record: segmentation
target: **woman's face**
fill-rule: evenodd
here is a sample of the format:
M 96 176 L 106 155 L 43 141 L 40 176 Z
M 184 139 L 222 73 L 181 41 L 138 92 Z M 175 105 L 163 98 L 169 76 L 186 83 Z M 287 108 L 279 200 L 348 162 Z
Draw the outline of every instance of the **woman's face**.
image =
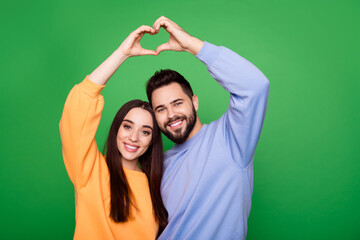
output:
M 137 161 L 139 157 L 145 153 L 151 143 L 152 138 L 153 124 L 153 120 L 151 115 L 148 111 L 137 107 L 130 110 L 125 117 L 118 130 L 117 137 L 117 145 L 118 149 L 121 154 L 121 158 L 123 166 L 131 169 L 137 165 Z

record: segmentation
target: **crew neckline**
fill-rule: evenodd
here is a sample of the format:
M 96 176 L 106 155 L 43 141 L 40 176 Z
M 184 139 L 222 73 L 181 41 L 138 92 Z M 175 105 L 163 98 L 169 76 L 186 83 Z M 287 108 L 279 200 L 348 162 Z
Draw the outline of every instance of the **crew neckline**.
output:
M 196 142 L 203 134 L 208 125 L 207 124 L 203 124 L 200 130 L 191 138 L 185 142 L 181 144 L 175 144 L 172 150 L 176 151 L 180 151 L 184 150 L 188 148 Z
M 146 174 L 143 172 L 141 172 L 134 170 L 129 169 L 123 166 L 124 172 L 127 174 L 137 176 L 141 176 L 146 177 Z

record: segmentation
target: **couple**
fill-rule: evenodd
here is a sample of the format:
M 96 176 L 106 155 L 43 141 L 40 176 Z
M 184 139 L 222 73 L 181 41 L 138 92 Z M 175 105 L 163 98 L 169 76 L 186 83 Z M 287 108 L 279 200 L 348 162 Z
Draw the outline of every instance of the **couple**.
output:
M 253 161 L 254 153 L 260 134 L 266 110 L 269 83 L 266 77 L 252 64 L 231 50 L 204 42 L 190 35 L 167 17 L 159 17 L 152 26 L 141 26 L 129 35 L 115 52 L 79 84 L 73 88 L 67 98 L 60 123 L 60 130 L 63 147 L 63 157 L 68 174 L 75 187 L 76 223 L 74 239 L 186 239 L 246 239 L 247 221 L 250 212 L 253 187 Z M 196 113 L 198 109 L 198 98 L 193 94 L 190 84 L 178 73 L 171 70 L 162 70 L 156 73 L 149 79 L 146 89 L 150 104 L 139 100 L 133 100 L 123 105 L 114 118 L 106 144 L 106 152 L 104 156 L 99 152 L 95 139 L 95 134 L 101 117 L 104 101 L 100 93 L 111 76 L 128 57 L 146 55 L 157 55 L 163 50 L 186 51 L 194 55 L 205 64 L 213 77 L 230 95 L 229 108 L 219 119 L 208 124 L 202 124 Z M 156 35 L 162 26 L 170 35 L 169 42 L 161 45 L 154 51 L 141 48 L 140 41 L 144 34 Z M 162 156 L 162 145 L 160 131 L 177 144 Z

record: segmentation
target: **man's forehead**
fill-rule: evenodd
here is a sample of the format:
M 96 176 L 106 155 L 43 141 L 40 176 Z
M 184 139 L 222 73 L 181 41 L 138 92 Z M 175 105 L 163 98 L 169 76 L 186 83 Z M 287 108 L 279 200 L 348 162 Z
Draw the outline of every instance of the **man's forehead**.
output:
M 155 105 L 167 104 L 179 98 L 184 98 L 186 95 L 183 90 L 179 83 L 172 83 L 167 85 L 166 85 L 159 88 L 153 91 L 152 96 L 152 103 L 154 107 L 156 107 Z

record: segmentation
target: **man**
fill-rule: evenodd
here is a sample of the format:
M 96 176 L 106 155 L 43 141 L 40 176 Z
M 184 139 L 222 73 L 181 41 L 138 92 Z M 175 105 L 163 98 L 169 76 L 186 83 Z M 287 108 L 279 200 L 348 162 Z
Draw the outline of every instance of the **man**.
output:
M 245 239 L 247 232 L 247 221 L 251 206 L 251 199 L 253 188 L 253 159 L 255 150 L 260 134 L 266 110 L 269 83 L 266 77 L 252 64 L 232 51 L 224 47 L 219 47 L 200 40 L 188 34 L 174 22 L 165 17 L 161 17 L 153 24 L 153 28 L 157 33 L 162 26 L 170 35 L 169 42 L 161 45 L 157 48 L 156 53 L 166 50 L 181 51 L 187 51 L 194 55 L 205 64 L 213 77 L 230 95 L 229 108 L 221 118 L 208 124 L 202 124 L 196 113 L 198 109 L 198 97 L 194 95 L 188 82 L 177 72 L 170 70 L 160 71 L 150 78 L 147 85 L 147 95 L 154 110 L 157 121 L 163 133 L 176 143 L 174 147 L 165 153 L 165 167 L 161 190 L 164 203 L 169 213 L 169 223 L 158 239 L 198 239 L 202 240 L 215 239 Z

